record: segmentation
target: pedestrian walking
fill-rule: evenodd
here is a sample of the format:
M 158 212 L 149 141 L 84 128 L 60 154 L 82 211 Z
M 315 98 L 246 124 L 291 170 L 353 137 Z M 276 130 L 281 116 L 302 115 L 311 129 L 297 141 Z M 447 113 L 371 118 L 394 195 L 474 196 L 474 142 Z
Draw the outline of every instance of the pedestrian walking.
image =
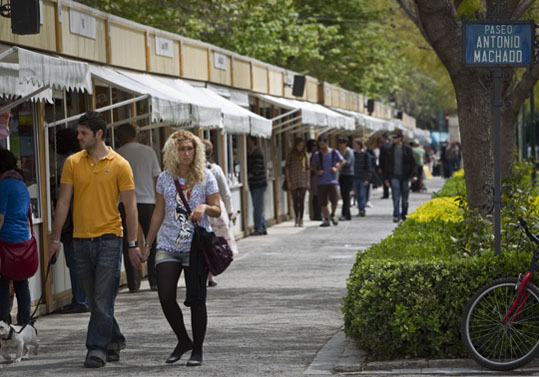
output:
M 303 227 L 303 219 L 305 196 L 307 190 L 310 186 L 310 179 L 311 171 L 309 158 L 305 149 L 305 141 L 301 138 L 296 138 L 293 147 L 286 160 L 285 173 L 288 191 L 291 192 L 295 217 L 295 226 L 299 227 Z
M 30 195 L 25 183 L 23 172 L 17 166 L 17 160 L 15 156 L 11 151 L 4 149 L 0 149 L 0 240 L 7 242 L 18 242 L 30 240 L 30 234 L 28 225 L 29 217 Z M 20 281 L 13 281 L 14 288 L 18 306 L 17 317 L 17 321 L 19 325 L 26 325 L 30 320 L 31 297 L 28 283 L 28 279 Z M 0 277 L 0 319 L 11 325 L 10 305 L 11 301 L 10 290 L 11 280 Z
M 348 145 L 349 140 L 345 137 L 340 137 L 338 140 L 338 149 L 344 160 L 344 162 L 340 170 L 338 179 L 342 201 L 341 215 L 339 220 L 343 221 L 347 221 L 351 220 L 350 203 L 350 193 L 352 189 L 354 181 L 354 152 Z
M 135 189 L 137 205 L 138 219 L 138 223 L 142 228 L 143 234 L 148 234 L 151 219 L 155 206 L 155 186 L 161 170 L 155 151 L 149 146 L 136 142 L 136 128 L 129 124 L 124 124 L 118 127 L 117 134 L 118 140 L 121 146 L 117 152 L 128 161 L 132 169 L 135 182 Z M 134 293 L 139 291 L 141 282 L 140 271 L 133 266 L 129 259 L 129 248 L 127 240 L 126 227 L 126 216 L 124 204 L 120 203 L 119 208 L 122 219 L 122 225 L 124 229 L 123 248 L 124 266 L 126 273 L 128 287 L 130 292 Z M 154 245 L 150 250 L 148 257 L 147 269 L 150 288 L 153 292 L 157 290 L 157 286 L 155 266 L 155 256 L 156 250 Z
M 397 130 L 392 135 L 392 147 L 389 151 L 384 162 L 384 179 L 386 185 L 391 185 L 391 190 L 393 202 L 393 221 L 398 222 L 406 219 L 408 208 L 408 200 L 410 188 L 410 178 L 414 183 L 417 178 L 417 172 L 416 165 L 411 148 L 403 143 L 403 135 L 401 131 Z
M 200 139 L 188 131 L 181 130 L 172 133 L 164 145 L 164 170 L 159 176 L 156 188 L 156 205 L 152 217 L 150 227 L 143 250 L 144 255 L 148 254 L 157 236 L 156 269 L 159 300 L 164 314 L 178 341 L 176 347 L 167 359 L 165 363 L 173 363 L 178 361 L 184 353 L 192 350 L 190 358 L 187 362 L 187 366 L 200 366 L 203 359 L 203 345 L 207 324 L 206 293 L 207 269 L 199 257 L 201 250 L 191 250 L 196 224 L 211 232 L 208 217 L 218 217 L 221 212 L 218 187 L 214 176 L 206 167 L 204 147 Z M 187 332 L 182 313 L 177 301 L 177 286 L 183 270 L 187 290 L 185 303 L 191 311 L 192 341 Z M 190 214 L 182 199 L 182 195 L 188 203 L 188 208 L 193 209 Z
M 91 314 L 87 334 L 86 346 L 88 350 L 84 366 L 90 368 L 103 367 L 107 361 L 112 362 L 120 360 L 120 350 L 125 348 L 125 339 L 114 316 L 114 304 L 120 280 L 123 229 L 117 204 L 119 198 L 125 206 L 130 260 L 136 264 L 145 261 L 137 244 L 137 212 L 134 180 L 130 165 L 124 158 L 105 144 L 106 130 L 106 122 L 100 114 L 94 111 L 89 111 L 79 118 L 77 129 L 79 142 L 83 150 L 70 156 L 65 162 L 62 174 L 59 197 L 56 205 L 54 221 L 49 250 L 51 259 L 57 257 L 61 244 L 61 231 L 68 213 L 72 196 L 73 196 L 73 243 L 76 268 L 82 286 L 88 298 Z
M 253 206 L 254 235 L 267 235 L 267 231 L 264 210 L 264 197 L 267 185 L 266 171 L 263 154 L 259 147 L 257 138 L 250 135 L 247 137 L 248 147 L 247 169 L 248 177 L 248 184 Z
M 354 190 L 357 196 L 358 216 L 364 217 L 366 214 L 367 191 L 370 184 L 371 177 L 373 170 L 373 165 L 371 156 L 365 149 L 365 143 L 360 139 L 358 138 L 353 141 L 354 151 Z
M 220 217 L 210 217 L 209 219 L 211 227 L 215 234 L 225 238 L 234 255 L 239 253 L 237 244 L 235 240 L 232 224 L 235 220 L 236 216 L 232 202 L 232 196 L 227 179 L 222 169 L 213 159 L 213 145 L 211 141 L 207 140 L 202 140 L 205 147 L 205 154 L 207 163 L 207 167 L 211 172 L 215 178 L 218 186 L 221 211 Z M 208 281 L 208 286 L 213 287 L 217 286 L 217 282 L 215 280 L 213 275 L 209 272 Z
M 416 165 L 416 170 L 417 180 L 411 184 L 411 188 L 412 192 L 420 192 L 423 187 L 423 169 L 425 158 L 425 149 L 422 147 L 417 139 L 415 139 L 409 144 L 412 149 L 413 155 Z
M 378 169 L 379 174 L 383 177 L 385 176 L 384 172 L 384 168 L 387 155 L 392 146 L 392 144 L 387 133 L 383 133 L 380 138 L 380 151 Z M 380 199 L 385 199 L 389 198 L 389 188 L 390 186 L 382 182 L 383 190 L 383 195 Z
M 310 220 L 322 220 L 321 211 L 318 198 L 318 176 L 311 168 L 310 176 L 309 199 L 309 204 Z M 315 139 L 309 139 L 307 142 L 307 150 L 309 161 L 310 166 L 312 166 L 312 160 L 315 154 L 318 149 L 318 145 Z
M 333 225 L 338 225 L 338 220 L 335 216 L 335 212 L 337 207 L 339 197 L 338 188 L 338 181 L 336 175 L 339 170 L 344 163 L 342 155 L 336 150 L 329 147 L 327 136 L 321 135 L 318 139 L 319 151 L 316 152 L 312 160 L 312 168 L 318 176 L 318 194 L 323 217 L 322 227 L 330 226 L 330 219 Z M 331 202 L 331 215 L 328 207 L 328 202 Z
M 70 280 L 71 284 L 72 298 L 71 303 L 59 312 L 65 314 L 82 313 L 88 311 L 88 300 L 81 285 L 77 272 L 73 246 L 73 208 L 71 199 L 71 204 L 63 228 L 62 228 L 60 241 L 62 242 L 66 264 L 69 270 Z M 71 128 L 65 128 L 57 131 L 56 136 L 57 143 L 56 148 L 57 153 L 62 156 L 61 163 L 58 170 L 58 176 L 61 177 L 63 167 L 67 158 L 73 154 L 79 152 L 81 148 L 77 136 L 77 131 Z M 60 183 L 60 177 L 57 182 Z

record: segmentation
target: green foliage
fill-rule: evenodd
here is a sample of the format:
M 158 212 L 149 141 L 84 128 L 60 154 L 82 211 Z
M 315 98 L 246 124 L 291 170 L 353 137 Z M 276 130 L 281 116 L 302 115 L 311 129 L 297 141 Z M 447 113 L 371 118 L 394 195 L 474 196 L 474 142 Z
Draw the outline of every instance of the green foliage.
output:
M 391 92 L 395 94 L 398 107 L 413 116 L 420 115 L 428 119 L 433 112 L 450 102 L 454 108 L 454 96 L 448 75 L 431 49 L 417 48 L 419 33 L 406 18 L 401 15 L 391 0 L 378 1 L 356 0 L 229 0 L 162 0 L 158 1 L 138 0 L 79 0 L 84 4 L 130 20 L 216 45 L 234 52 L 326 81 L 386 103 Z
M 379 258 L 368 255 L 359 255 L 348 280 L 347 291 L 343 306 L 346 335 L 355 339 L 359 347 L 366 350 L 373 359 L 390 359 L 400 357 L 465 357 L 464 348 L 460 341 L 460 322 L 463 308 L 478 288 L 495 278 L 516 275 L 520 270 L 514 254 L 506 253 L 500 260 L 490 252 L 479 257 L 467 258 L 448 258 L 435 255 L 428 259 Z
M 448 179 L 447 179 L 442 189 L 434 194 L 434 197 L 466 197 L 466 185 L 465 181 L 464 176 L 454 175 Z
M 457 9 L 457 17 L 462 18 L 464 17 L 468 19 L 475 19 L 476 12 L 480 11 L 484 11 L 486 10 L 484 6 L 480 0 L 463 0 L 459 5 Z
M 514 276 L 526 270 L 534 246 L 516 225 L 518 215 L 524 217 L 535 234 L 539 232 L 538 199 L 530 178 L 533 166 L 528 162 L 513 164 L 512 175 L 503 182 L 502 241 L 502 254 L 499 259 L 493 252 L 493 229 L 491 216 L 467 209 L 464 178 L 459 174 L 448 180 L 435 199 L 425 205 L 394 230 L 393 234 L 358 255 L 349 277 L 343 307 L 346 334 L 355 339 L 358 345 L 376 359 L 389 359 L 399 357 L 464 357 L 465 353 L 460 338 L 460 328 L 462 311 L 474 292 L 480 287 L 496 278 Z M 449 209 L 459 202 L 459 211 L 455 212 Z M 453 221 L 455 215 L 463 216 L 461 221 Z M 458 192 L 462 195 L 459 200 L 454 198 Z

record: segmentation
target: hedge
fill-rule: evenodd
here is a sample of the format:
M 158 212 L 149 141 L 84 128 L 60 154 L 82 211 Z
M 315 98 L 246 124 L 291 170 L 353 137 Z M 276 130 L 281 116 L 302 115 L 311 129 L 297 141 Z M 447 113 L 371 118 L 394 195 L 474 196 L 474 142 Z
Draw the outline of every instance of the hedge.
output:
M 346 335 L 355 339 L 358 346 L 369 353 L 372 359 L 389 359 L 401 357 L 428 357 L 439 358 L 464 357 L 465 353 L 460 337 L 460 323 L 463 308 L 478 288 L 495 278 L 507 276 L 515 276 L 521 270 L 514 255 L 506 253 L 500 260 L 492 253 L 480 257 L 462 258 L 453 258 L 435 257 L 421 260 L 417 259 L 394 260 L 366 255 L 358 257 L 348 283 L 348 294 L 344 299 L 344 318 Z

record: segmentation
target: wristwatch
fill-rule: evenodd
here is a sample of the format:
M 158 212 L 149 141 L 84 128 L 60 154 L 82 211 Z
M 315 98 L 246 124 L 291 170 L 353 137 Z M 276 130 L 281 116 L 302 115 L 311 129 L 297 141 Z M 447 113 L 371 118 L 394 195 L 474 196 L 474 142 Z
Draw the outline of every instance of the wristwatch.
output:
M 138 247 L 138 243 L 135 239 L 135 241 L 128 241 L 128 248 L 136 248 Z

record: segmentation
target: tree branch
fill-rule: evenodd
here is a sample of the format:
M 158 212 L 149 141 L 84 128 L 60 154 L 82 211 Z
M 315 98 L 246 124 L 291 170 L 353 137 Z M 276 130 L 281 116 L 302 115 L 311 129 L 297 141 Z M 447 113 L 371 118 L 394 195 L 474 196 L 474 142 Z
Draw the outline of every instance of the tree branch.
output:
M 431 41 L 424 28 L 419 17 L 419 13 L 416 2 L 412 2 L 407 4 L 406 0 L 397 0 L 398 3 L 403 11 L 406 15 L 416 26 L 425 40 L 426 40 L 429 45 L 432 45 Z
M 534 65 L 532 68 L 527 70 L 523 75 L 521 79 L 514 87 L 506 98 L 508 100 L 513 104 L 520 104 L 528 97 L 531 90 L 539 79 L 539 65 Z M 519 108 L 514 108 L 513 111 L 519 111 Z
M 511 19 L 516 20 L 520 19 L 528 9 L 535 1 L 536 0 L 521 0 L 513 11 L 512 16 L 511 14 Z

